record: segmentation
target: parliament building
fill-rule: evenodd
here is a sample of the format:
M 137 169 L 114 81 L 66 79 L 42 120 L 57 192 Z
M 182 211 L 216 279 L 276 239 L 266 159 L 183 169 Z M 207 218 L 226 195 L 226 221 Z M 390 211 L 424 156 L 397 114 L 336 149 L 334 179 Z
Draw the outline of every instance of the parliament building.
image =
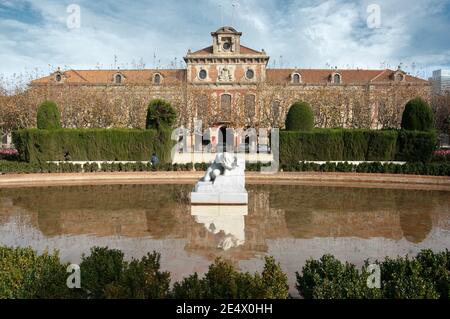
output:
M 146 100 L 147 105 L 151 99 L 162 98 L 171 102 L 178 110 L 179 124 L 192 129 L 196 120 L 202 120 L 204 127 L 229 128 L 283 128 L 286 115 L 293 102 L 305 101 L 311 104 L 315 113 L 316 127 L 379 128 L 399 126 L 404 106 L 409 99 L 419 96 L 430 100 L 431 87 L 428 81 L 409 75 L 399 68 L 394 70 L 333 69 L 276 69 L 268 67 L 270 57 L 265 50 L 255 50 L 241 44 L 242 33 L 231 27 L 222 27 L 211 34 L 212 38 L 212 45 L 194 52 L 189 49 L 184 59 L 187 68 L 182 69 L 96 70 L 58 70 L 49 76 L 32 81 L 32 87 L 80 87 L 90 90 L 99 90 L 106 89 L 121 92 L 127 88 L 132 89 Z

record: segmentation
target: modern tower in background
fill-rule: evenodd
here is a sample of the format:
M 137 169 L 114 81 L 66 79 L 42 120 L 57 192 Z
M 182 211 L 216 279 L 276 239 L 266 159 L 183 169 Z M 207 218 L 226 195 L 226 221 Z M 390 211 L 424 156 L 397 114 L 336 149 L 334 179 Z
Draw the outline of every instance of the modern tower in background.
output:
M 448 69 L 446 70 L 437 70 L 433 72 L 432 82 L 433 88 L 433 93 L 441 95 L 450 94 L 450 70 Z

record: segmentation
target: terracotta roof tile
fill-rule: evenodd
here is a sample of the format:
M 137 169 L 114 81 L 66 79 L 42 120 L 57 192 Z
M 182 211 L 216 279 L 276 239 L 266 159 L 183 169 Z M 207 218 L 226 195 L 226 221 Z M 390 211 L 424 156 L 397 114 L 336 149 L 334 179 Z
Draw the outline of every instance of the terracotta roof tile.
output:
M 170 84 L 178 83 L 184 81 L 186 76 L 186 70 L 152 70 L 146 69 L 148 70 L 70 70 L 62 72 L 63 78 L 63 83 L 76 84 L 113 84 L 115 74 L 122 74 L 124 77 L 124 84 L 147 84 L 152 83 L 154 74 L 161 74 L 163 78 L 163 83 Z M 42 84 L 55 83 L 54 74 L 32 81 L 32 84 Z
M 204 48 L 200 50 L 196 51 L 190 54 L 195 55 L 204 55 L 213 54 L 213 46 L 209 46 L 209 47 Z
M 370 82 L 374 83 L 379 82 L 385 82 L 392 81 L 392 75 L 396 72 L 388 69 L 384 70 L 345 70 L 323 69 L 267 69 L 267 78 L 268 82 L 281 84 L 290 82 L 292 73 L 300 73 L 303 83 L 316 84 L 324 84 L 329 83 L 331 74 L 338 73 L 342 76 L 342 83 L 353 84 L 366 84 Z M 427 83 L 427 81 L 419 78 L 408 75 L 406 75 L 406 82 Z

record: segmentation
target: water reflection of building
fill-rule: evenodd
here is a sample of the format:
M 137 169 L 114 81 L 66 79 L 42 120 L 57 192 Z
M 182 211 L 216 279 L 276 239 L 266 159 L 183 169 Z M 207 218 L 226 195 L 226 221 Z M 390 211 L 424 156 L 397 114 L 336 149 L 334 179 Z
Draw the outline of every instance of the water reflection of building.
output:
M 197 214 L 191 217 L 189 205 L 184 201 L 180 186 L 168 186 L 130 185 L 128 186 L 78 187 L 31 189 L 25 193 L 12 190 L 0 190 L 0 224 L 5 224 L 13 217 L 22 223 L 40 230 L 45 237 L 91 235 L 100 237 L 115 236 L 138 237 L 165 240 L 177 238 L 186 240 L 185 250 L 211 260 L 221 255 L 235 260 L 249 259 L 268 252 L 268 240 L 287 238 L 305 239 L 324 238 L 384 238 L 398 241 L 404 238 L 411 243 L 422 243 L 428 236 L 434 227 L 450 231 L 450 215 L 448 193 L 407 190 L 373 189 L 350 189 L 330 187 L 292 186 L 249 186 L 248 216 L 241 215 L 234 220 L 227 218 L 220 220 L 214 217 Z M 216 248 L 228 233 L 232 233 L 236 241 L 233 248 L 224 251 Z M 210 232 L 211 223 L 217 228 Z

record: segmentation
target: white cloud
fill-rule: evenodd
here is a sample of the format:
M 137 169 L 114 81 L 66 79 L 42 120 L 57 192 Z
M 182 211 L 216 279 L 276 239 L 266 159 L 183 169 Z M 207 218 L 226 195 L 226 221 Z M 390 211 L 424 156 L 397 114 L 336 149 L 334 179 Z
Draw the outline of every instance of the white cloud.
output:
M 448 0 L 375 0 L 350 1 L 338 0 L 319 1 L 307 0 L 278 1 L 274 0 L 240 0 L 232 18 L 230 3 L 224 10 L 224 24 L 230 24 L 233 20 L 236 28 L 243 32 L 242 44 L 259 49 L 264 48 L 279 65 L 281 55 L 285 66 L 323 68 L 327 63 L 341 67 L 361 67 L 378 68 L 382 64 L 394 67 L 402 61 L 408 67 L 415 62 L 416 68 L 429 69 L 440 66 L 450 67 L 450 32 L 441 32 L 450 28 L 449 14 L 450 6 Z M 71 30 L 66 28 L 67 6 L 73 1 L 37 0 L 2 1 L 3 9 L 0 14 L 9 9 L 20 9 L 28 2 L 36 16 L 35 20 L 21 19 L 16 15 L 0 20 L 0 73 L 9 74 L 36 67 L 48 71 L 48 65 L 75 68 L 94 68 L 98 63 L 106 69 L 112 66 L 116 54 L 120 67 L 131 67 L 130 62 L 142 58 L 146 61 L 147 67 L 154 67 L 154 53 L 163 66 L 169 66 L 176 56 L 179 62 L 188 49 L 199 49 L 211 44 L 209 33 L 221 25 L 219 4 L 224 2 L 219 0 L 161 1 L 98 1 L 78 0 L 81 7 L 81 29 Z M 366 24 L 367 15 L 366 7 L 374 1 L 381 6 L 382 24 L 380 29 L 369 29 Z M 25 17 L 31 14 L 28 9 L 21 12 Z M 427 39 L 420 40 L 420 34 L 428 34 Z

